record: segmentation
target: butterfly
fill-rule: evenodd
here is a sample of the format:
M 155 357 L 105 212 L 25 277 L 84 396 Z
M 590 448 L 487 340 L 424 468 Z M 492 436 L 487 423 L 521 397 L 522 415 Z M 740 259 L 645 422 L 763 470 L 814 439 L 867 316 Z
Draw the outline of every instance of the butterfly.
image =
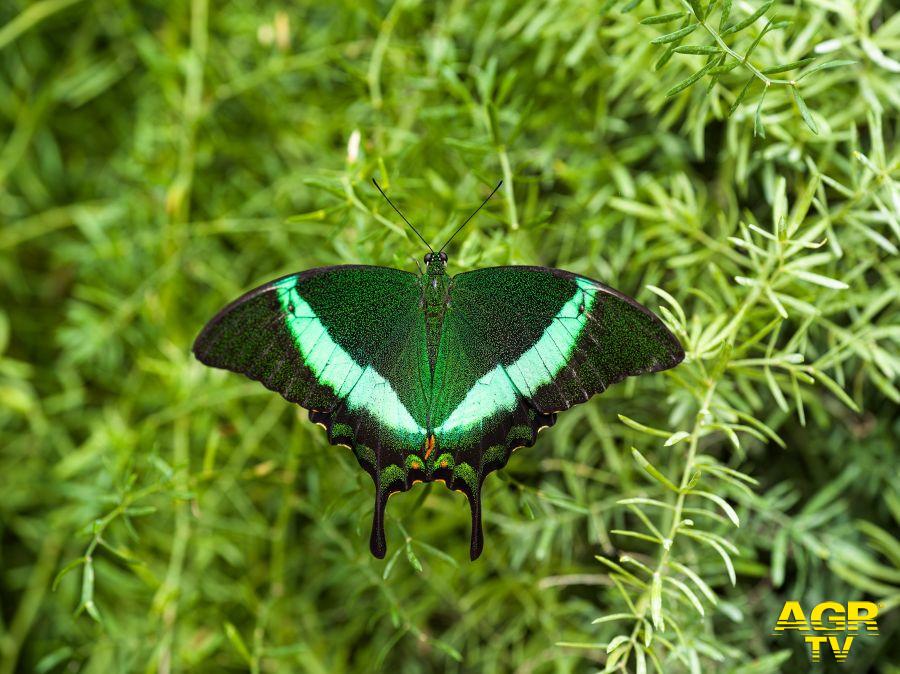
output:
M 534 266 L 501 266 L 448 275 L 446 245 L 487 202 L 490 195 L 436 253 L 375 182 L 382 195 L 429 248 L 419 273 L 384 267 L 354 264 L 317 268 L 276 279 L 250 291 L 221 310 L 201 331 L 192 348 L 197 358 L 207 365 L 243 374 L 308 410 L 310 419 L 325 428 L 330 444 L 347 446 L 375 483 L 375 503 L 369 549 L 377 559 L 386 555 L 385 508 L 389 495 L 410 489 L 415 483 L 439 481 L 467 496 L 471 512 L 470 559 L 477 560 L 483 549 L 481 498 L 483 481 L 490 473 L 504 467 L 514 449 L 533 445 L 539 430 L 554 425 L 557 415 L 627 377 L 672 368 L 685 358 L 681 344 L 657 316 L 630 297 L 598 281 L 563 270 Z

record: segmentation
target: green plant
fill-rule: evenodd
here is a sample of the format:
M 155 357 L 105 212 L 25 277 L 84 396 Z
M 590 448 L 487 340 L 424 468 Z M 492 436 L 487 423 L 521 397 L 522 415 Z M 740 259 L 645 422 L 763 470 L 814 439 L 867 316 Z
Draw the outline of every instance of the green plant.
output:
M 900 157 L 897 147 L 900 20 L 888 3 L 677 3 L 514 2 L 309 4 L 39 0 L 0 7 L 0 445 L 0 671 L 485 671 L 802 671 L 809 660 L 802 639 L 768 636 L 784 600 L 875 598 L 883 603 L 880 637 L 857 644 L 842 671 L 888 670 L 896 660 L 900 503 L 896 466 Z M 438 489 L 411 491 L 390 504 L 393 555 L 378 563 L 366 552 L 371 484 L 299 411 L 251 382 L 201 367 L 189 355 L 191 339 L 215 310 L 245 289 L 289 271 L 347 261 L 412 268 L 423 251 L 369 184 L 374 175 L 430 240 L 444 239 L 500 177 L 504 188 L 451 246 L 451 271 L 513 263 L 556 265 L 608 281 L 661 313 L 682 339 L 690 358 L 671 373 L 624 382 L 566 415 L 486 486 L 490 550 L 477 565 L 465 562 L 468 518 L 456 494 Z

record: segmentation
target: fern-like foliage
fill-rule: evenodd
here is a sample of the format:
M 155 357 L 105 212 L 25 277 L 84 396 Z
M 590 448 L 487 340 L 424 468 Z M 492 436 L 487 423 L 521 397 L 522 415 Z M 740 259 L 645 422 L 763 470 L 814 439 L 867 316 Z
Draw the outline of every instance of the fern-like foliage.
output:
M 859 640 L 840 672 L 891 671 L 900 632 L 900 486 L 897 475 L 900 260 L 900 16 L 889 2 L 499 0 L 490 2 L 251 3 L 17 0 L 0 4 L 0 220 L 0 672 L 516 672 L 520 674 L 809 671 L 809 650 L 800 637 L 770 635 L 784 601 L 871 600 L 880 603 L 880 637 Z M 451 272 L 498 264 L 546 264 L 604 279 L 661 314 L 688 349 L 687 362 L 666 374 L 629 380 L 565 414 L 486 485 L 488 551 L 476 565 L 467 561 L 468 516 L 452 492 L 423 488 L 395 498 L 387 525 L 397 548 L 381 563 L 367 553 L 371 483 L 300 412 L 251 382 L 202 368 L 188 354 L 195 333 L 223 302 L 281 273 L 355 261 L 412 269 L 421 247 L 369 184 L 377 176 L 429 239 L 443 240 L 501 177 L 504 187 L 451 246 Z

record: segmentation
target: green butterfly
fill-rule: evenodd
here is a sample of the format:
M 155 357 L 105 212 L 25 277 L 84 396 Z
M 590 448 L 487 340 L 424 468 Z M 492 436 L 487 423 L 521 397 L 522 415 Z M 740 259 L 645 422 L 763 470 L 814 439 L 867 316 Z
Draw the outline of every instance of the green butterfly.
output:
M 685 352 L 676 338 L 653 313 L 625 294 L 594 280 L 566 271 L 534 266 L 511 266 L 486 268 L 451 276 L 446 273 L 448 241 L 439 251 L 424 255 L 425 272 L 415 273 L 380 266 L 346 265 L 319 268 L 283 277 L 252 290 L 223 309 L 203 328 L 192 349 L 204 364 L 241 373 L 309 410 L 311 420 L 325 427 L 330 443 L 349 447 L 375 482 L 375 504 L 370 546 L 373 556 L 385 557 L 384 512 L 388 497 L 419 482 L 439 481 L 469 497 L 472 519 L 470 556 L 473 561 L 482 553 L 481 488 L 486 475 L 505 466 L 514 449 L 533 445 L 538 431 L 555 423 L 556 415 L 629 376 L 669 369 L 682 361 Z

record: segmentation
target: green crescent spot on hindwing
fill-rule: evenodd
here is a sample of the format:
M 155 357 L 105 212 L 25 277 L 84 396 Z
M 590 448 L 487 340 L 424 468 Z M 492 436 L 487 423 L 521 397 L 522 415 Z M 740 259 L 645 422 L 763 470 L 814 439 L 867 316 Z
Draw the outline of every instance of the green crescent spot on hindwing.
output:
M 419 275 L 388 268 L 359 265 L 320 268 L 282 278 L 255 289 L 225 308 L 206 325 L 194 344 L 195 355 L 206 364 L 242 373 L 310 410 L 310 419 L 326 427 L 330 443 L 349 446 L 375 483 L 375 504 L 370 549 L 379 558 L 387 553 L 384 526 L 385 504 L 391 493 L 408 490 L 415 482 L 441 481 L 469 498 L 472 517 L 470 557 L 475 560 L 482 552 L 481 489 L 487 474 L 504 466 L 515 448 L 533 445 L 539 429 L 553 424 L 557 415 L 627 376 L 671 368 L 684 358 L 680 344 L 656 316 L 630 298 L 599 282 L 564 271 L 538 267 L 495 267 L 448 277 L 441 257 L 426 256 L 426 271 Z

